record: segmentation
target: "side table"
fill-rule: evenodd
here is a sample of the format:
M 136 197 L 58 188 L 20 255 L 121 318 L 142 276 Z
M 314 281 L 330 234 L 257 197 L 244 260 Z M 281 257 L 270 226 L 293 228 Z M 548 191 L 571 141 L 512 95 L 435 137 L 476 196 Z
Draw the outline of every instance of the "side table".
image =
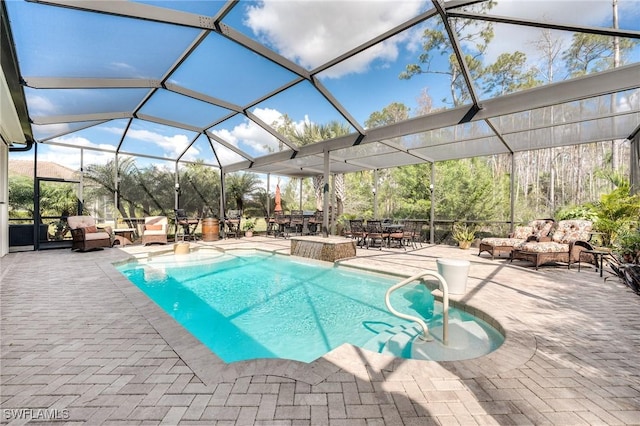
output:
M 580 254 L 585 253 L 593 255 L 595 260 L 596 268 L 599 272 L 601 277 L 603 277 L 603 260 L 606 255 L 610 254 L 610 251 L 597 250 L 583 250 Z M 578 261 L 578 271 L 580 271 L 580 264 L 581 260 L 579 256 Z
M 114 244 L 115 245 L 116 243 L 125 246 L 128 244 L 132 244 L 133 240 L 133 235 L 136 229 L 132 228 L 120 228 L 116 229 L 112 229 L 116 237 Z

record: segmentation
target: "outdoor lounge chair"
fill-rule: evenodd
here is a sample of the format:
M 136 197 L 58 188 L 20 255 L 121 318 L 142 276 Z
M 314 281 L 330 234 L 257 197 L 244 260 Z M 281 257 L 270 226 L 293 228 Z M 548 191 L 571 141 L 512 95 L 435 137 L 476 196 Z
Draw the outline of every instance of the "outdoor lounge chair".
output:
M 145 245 L 154 243 L 167 244 L 167 240 L 168 220 L 166 216 L 154 216 L 152 217 L 147 217 L 146 216 L 142 234 L 142 244 Z
M 480 243 L 478 256 L 485 251 L 491 254 L 492 261 L 497 256 L 504 254 L 511 256 L 513 247 L 527 241 L 538 241 L 548 236 L 553 228 L 554 219 L 538 219 L 532 221 L 526 226 L 519 226 L 515 227 L 514 232 L 505 238 L 499 238 L 493 237 L 483 238 Z
M 552 262 L 560 262 L 567 263 L 569 270 L 572 263 L 576 263 L 579 259 L 587 262 L 594 263 L 593 256 L 589 256 L 588 253 L 580 253 L 586 250 L 592 250 L 593 248 L 588 242 L 592 225 L 591 221 L 574 219 L 576 220 L 564 220 L 559 222 L 550 239 L 548 237 L 543 239 L 539 242 L 532 242 L 526 241 L 515 246 L 513 249 L 511 260 L 526 260 L 534 263 L 537 270 L 540 265 Z
M 111 235 L 107 231 L 97 228 L 95 219 L 90 216 L 70 216 L 66 219 L 71 232 L 73 241 L 72 244 L 72 250 L 89 251 L 87 250 L 101 249 L 105 247 L 111 247 Z

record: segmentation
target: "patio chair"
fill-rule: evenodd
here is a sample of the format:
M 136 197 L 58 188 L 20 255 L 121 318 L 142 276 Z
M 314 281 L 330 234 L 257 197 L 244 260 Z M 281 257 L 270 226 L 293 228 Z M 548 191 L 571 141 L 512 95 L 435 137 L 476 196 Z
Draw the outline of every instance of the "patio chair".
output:
M 291 218 L 290 225 L 292 230 L 302 236 L 304 225 L 304 210 L 291 210 Z
M 323 222 L 323 210 L 316 210 L 313 216 L 309 219 L 308 223 L 308 227 L 310 235 L 317 235 L 321 230 Z
M 377 220 L 369 220 L 366 224 L 366 235 L 365 240 L 367 250 L 370 246 L 374 247 L 378 246 L 380 250 L 385 243 L 388 239 L 389 233 L 384 231 L 381 221 Z
M 390 249 L 394 243 L 395 247 L 402 248 L 406 251 L 405 240 L 405 235 L 404 230 L 407 224 L 395 224 L 392 222 L 382 222 L 383 231 L 386 235 L 387 241 L 387 245 Z
M 192 238 L 195 242 L 196 238 L 195 231 L 199 224 L 200 218 L 189 218 L 186 213 L 185 209 L 174 209 L 175 215 L 175 220 L 176 232 L 175 239 L 177 242 L 180 232 L 178 231 L 182 230 L 181 235 L 182 242 L 186 239 L 191 240 Z
M 142 243 L 144 246 L 155 243 L 160 244 L 167 244 L 168 220 L 166 216 L 154 216 L 150 217 L 145 217 L 142 234 Z
M 277 226 L 275 234 L 275 238 L 281 236 L 286 239 L 289 235 L 289 231 L 291 227 L 291 215 L 285 215 L 283 211 L 274 211 L 274 218 Z
M 553 233 L 551 238 L 544 238 L 544 241 L 537 242 L 533 241 L 526 241 L 516 245 L 513 249 L 511 260 L 523 260 L 533 262 L 537 270 L 539 266 L 546 263 L 555 262 L 567 263 L 570 270 L 571 264 L 579 260 L 594 263 L 594 258 L 586 253 L 580 253 L 586 250 L 593 250 L 593 247 L 587 242 L 589 238 L 592 227 L 592 221 L 575 219 L 573 220 L 565 220 L 558 222 L 557 227 Z
M 227 238 L 232 235 L 235 238 L 239 238 L 241 235 L 241 226 L 242 210 L 229 210 L 225 218 L 226 234 Z
M 491 256 L 492 260 L 497 256 L 505 254 L 510 257 L 514 247 L 515 246 L 528 241 L 539 241 L 547 237 L 550 233 L 555 223 L 553 219 L 537 219 L 532 221 L 526 226 L 519 226 L 515 227 L 514 232 L 505 238 L 493 237 L 483 238 L 480 243 L 478 257 L 483 252 L 488 252 Z
M 349 231 L 351 238 L 356 240 L 356 247 L 364 247 L 366 238 L 366 231 L 364 225 L 363 219 L 354 219 L 349 221 Z
M 409 244 L 414 250 L 416 247 L 416 243 L 418 243 L 418 224 L 421 228 L 421 223 L 416 221 L 410 220 L 404 221 L 404 226 L 402 231 L 403 233 L 403 246 L 406 248 Z
M 105 247 L 111 247 L 111 236 L 109 232 L 97 228 L 96 222 L 94 218 L 90 216 L 69 216 L 67 219 L 67 223 L 71 231 L 73 241 L 72 244 L 72 250 L 89 251 L 87 250 L 101 249 Z

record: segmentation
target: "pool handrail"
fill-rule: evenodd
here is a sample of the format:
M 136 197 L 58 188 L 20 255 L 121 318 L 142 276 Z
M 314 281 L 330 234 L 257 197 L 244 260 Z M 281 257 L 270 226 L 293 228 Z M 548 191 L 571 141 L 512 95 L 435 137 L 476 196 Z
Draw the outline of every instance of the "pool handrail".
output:
M 448 345 L 448 313 L 449 303 L 448 286 L 444 277 L 435 271 L 425 270 L 398 283 L 390 287 L 385 294 L 385 303 L 389 311 L 396 316 L 404 319 L 418 323 L 422 329 L 422 334 L 417 337 L 424 341 L 430 341 L 434 339 L 429 334 L 428 327 L 424 320 L 418 317 L 412 315 L 401 313 L 394 309 L 390 302 L 390 295 L 393 291 L 411 283 L 426 276 L 431 276 L 437 278 L 440 282 L 443 293 L 443 345 Z

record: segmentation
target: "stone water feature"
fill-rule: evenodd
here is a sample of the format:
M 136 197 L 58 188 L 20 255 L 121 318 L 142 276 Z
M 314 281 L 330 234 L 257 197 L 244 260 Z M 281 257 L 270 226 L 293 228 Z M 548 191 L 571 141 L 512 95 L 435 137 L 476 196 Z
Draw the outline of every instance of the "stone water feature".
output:
M 325 261 L 332 262 L 342 259 L 356 257 L 356 245 L 354 240 L 341 237 L 330 237 L 326 238 L 319 236 L 306 236 L 302 237 L 291 237 L 291 255 Z

